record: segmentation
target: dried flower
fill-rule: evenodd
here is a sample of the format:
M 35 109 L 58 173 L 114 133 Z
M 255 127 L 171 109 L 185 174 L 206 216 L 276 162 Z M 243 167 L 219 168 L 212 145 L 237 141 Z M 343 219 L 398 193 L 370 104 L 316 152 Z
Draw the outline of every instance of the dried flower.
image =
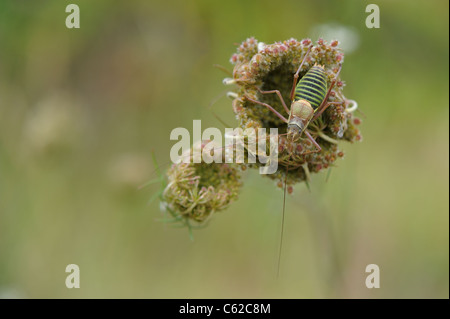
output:
M 337 79 L 334 87 L 328 99 L 329 102 L 345 102 L 341 105 L 332 105 L 316 120 L 310 123 L 307 129 L 321 147 L 322 151 L 318 153 L 308 153 L 316 147 L 305 137 L 294 141 L 286 137 L 287 125 L 272 112 L 264 106 L 249 101 L 247 97 L 270 105 L 281 114 L 288 117 L 277 95 L 273 94 L 262 94 L 257 90 L 279 90 L 283 97 L 284 101 L 288 101 L 293 82 L 293 75 L 297 70 L 308 50 L 312 46 L 300 72 L 300 79 L 316 63 L 324 66 L 328 76 L 327 80 L 328 88 L 335 78 L 340 66 L 344 61 L 344 55 L 338 47 L 338 41 L 332 41 L 331 46 L 320 38 L 314 46 L 309 38 L 299 41 L 292 39 L 267 45 L 253 38 L 249 38 L 238 47 L 237 53 L 232 56 L 231 61 L 235 66 L 233 72 L 233 78 L 223 81 L 228 84 L 235 83 L 239 87 L 233 103 L 233 108 L 241 129 L 252 128 L 278 128 L 279 134 L 279 164 L 277 173 L 266 176 L 279 181 L 283 180 L 288 168 L 287 184 L 289 185 L 309 179 L 310 172 L 315 173 L 332 166 L 336 159 L 343 156 L 343 152 L 338 149 L 337 141 L 342 140 L 352 142 L 361 140 L 361 134 L 356 126 L 361 121 L 353 116 L 353 112 L 356 107 L 356 102 L 344 98 L 343 90 L 345 83 L 341 78 Z M 250 165 L 254 167 L 259 165 Z
M 179 163 L 173 164 L 167 172 L 167 176 L 168 182 L 162 194 L 162 205 L 172 216 L 176 221 L 180 221 L 188 225 L 196 225 L 203 224 L 211 218 L 215 213 L 225 209 L 231 203 L 237 199 L 241 186 L 239 171 L 237 165 L 225 163 L 217 163 L 213 162 L 209 164 L 204 162 L 198 163 L 192 163 L 192 159 L 190 163 Z M 190 149 L 190 155 L 195 148 L 203 149 L 205 143 L 197 143 Z

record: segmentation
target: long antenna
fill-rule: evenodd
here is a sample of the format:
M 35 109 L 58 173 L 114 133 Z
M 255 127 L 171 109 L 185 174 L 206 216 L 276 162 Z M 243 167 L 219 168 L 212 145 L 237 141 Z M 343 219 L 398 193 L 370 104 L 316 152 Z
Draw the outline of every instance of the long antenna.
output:
M 281 230 L 281 234 L 279 250 L 278 262 L 277 273 L 277 279 L 279 276 L 280 271 L 280 267 L 282 248 L 283 239 L 284 227 L 285 209 L 286 199 L 287 178 L 288 170 L 288 166 L 286 166 L 286 171 L 285 176 L 284 187 L 283 202 L 282 221 Z

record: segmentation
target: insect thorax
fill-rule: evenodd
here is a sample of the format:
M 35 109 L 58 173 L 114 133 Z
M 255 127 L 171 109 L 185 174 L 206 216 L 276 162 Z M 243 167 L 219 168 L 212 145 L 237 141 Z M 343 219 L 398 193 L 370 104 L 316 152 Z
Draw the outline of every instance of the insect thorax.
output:
M 302 133 L 309 123 L 312 118 L 314 114 L 314 110 L 311 105 L 307 100 L 302 99 L 295 101 L 291 104 L 290 114 L 288 124 L 288 130 L 298 130 L 298 133 Z

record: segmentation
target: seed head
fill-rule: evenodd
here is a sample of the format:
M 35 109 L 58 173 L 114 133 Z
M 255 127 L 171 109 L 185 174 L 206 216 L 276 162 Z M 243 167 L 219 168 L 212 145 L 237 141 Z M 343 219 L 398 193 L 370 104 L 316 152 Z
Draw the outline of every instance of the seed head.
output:
M 356 127 L 360 122 L 353 115 L 349 108 L 350 104 L 343 94 L 345 83 L 340 77 L 335 79 L 340 66 L 344 61 L 344 53 L 338 48 L 339 42 L 334 40 L 331 44 L 320 38 L 315 44 L 309 39 L 299 40 L 293 39 L 271 44 L 264 44 L 250 37 L 239 46 L 237 53 L 232 56 L 231 61 L 234 65 L 233 75 L 238 87 L 237 96 L 233 102 L 233 109 L 241 128 L 278 128 L 279 136 L 279 146 L 278 171 L 274 174 L 264 175 L 277 181 L 284 181 L 284 177 L 287 167 L 288 173 L 286 181 L 288 185 L 307 180 L 310 172 L 317 172 L 332 165 L 335 160 L 343 155 L 336 145 L 338 141 L 343 140 L 354 142 L 362 139 L 361 133 Z M 310 47 L 310 51 L 299 74 L 300 80 L 314 64 L 323 65 L 327 76 L 327 88 L 334 80 L 335 83 L 327 102 L 343 102 L 339 105 L 333 104 L 316 120 L 310 123 L 307 130 L 322 148 L 321 153 L 313 153 L 315 147 L 303 134 L 301 138 L 296 140 L 289 140 L 286 135 L 287 125 L 266 107 L 249 101 L 247 97 L 270 105 L 285 117 L 289 117 L 276 94 L 262 94 L 257 90 L 279 90 L 289 108 L 291 100 L 289 101 L 294 75 Z M 257 164 L 249 167 L 258 167 Z
M 192 163 L 192 158 L 190 163 L 179 163 L 173 164 L 167 172 L 168 183 L 164 190 L 162 195 L 163 205 L 176 220 L 189 224 L 193 222 L 197 224 L 202 224 L 209 220 L 213 214 L 224 209 L 237 198 L 241 188 L 240 176 L 238 167 L 233 164 L 213 162 L 209 164 L 202 161 L 201 163 Z M 187 156 L 192 156 L 194 150 L 203 150 L 205 143 L 196 143 Z

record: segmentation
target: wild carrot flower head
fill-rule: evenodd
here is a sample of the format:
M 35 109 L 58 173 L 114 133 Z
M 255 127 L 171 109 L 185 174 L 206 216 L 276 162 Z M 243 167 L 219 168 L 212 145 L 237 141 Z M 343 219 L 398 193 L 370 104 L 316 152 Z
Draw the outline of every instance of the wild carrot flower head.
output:
M 228 79 L 224 83 L 235 83 L 238 87 L 236 97 L 233 101 L 233 109 L 241 128 L 278 128 L 279 135 L 279 164 L 277 173 L 266 176 L 278 180 L 284 180 L 283 176 L 288 168 L 287 184 L 308 180 L 310 172 L 318 172 L 331 166 L 337 158 L 342 157 L 343 153 L 338 147 L 337 143 L 341 140 L 352 142 L 361 140 L 360 130 L 355 126 L 361 121 L 353 116 L 353 112 L 356 108 L 356 103 L 344 97 L 345 82 L 340 78 L 335 79 L 340 66 L 344 61 L 344 55 L 338 47 L 338 41 L 333 41 L 329 44 L 320 38 L 315 44 L 310 39 L 298 40 L 292 39 L 272 44 L 265 44 L 253 38 L 249 38 L 240 45 L 230 61 L 234 64 L 233 79 Z M 328 89 L 334 80 L 335 84 L 328 98 L 328 102 L 343 102 L 339 104 L 333 104 L 319 117 L 308 125 L 307 130 L 321 147 L 322 152 L 310 153 L 316 148 L 303 134 L 302 138 L 293 140 L 282 134 L 286 133 L 287 125 L 270 110 L 262 105 L 254 103 L 247 98 L 269 104 L 286 118 L 290 117 L 284 109 L 280 100 L 276 94 L 263 94 L 258 91 L 279 90 L 287 106 L 290 107 L 290 94 L 293 83 L 293 76 L 305 57 L 305 61 L 299 75 L 299 80 L 316 64 L 324 66 L 326 74 Z
M 194 149 L 201 150 L 205 147 L 205 143 L 198 143 L 190 150 L 191 158 L 190 163 L 174 163 L 167 172 L 168 183 L 164 190 L 162 195 L 163 205 L 171 214 L 175 219 L 184 222 L 198 224 L 204 223 L 212 217 L 214 213 L 221 211 L 230 205 L 233 201 L 237 199 L 241 186 L 239 171 L 235 164 L 221 163 L 217 163 L 213 162 L 209 164 L 203 161 L 200 163 L 193 163 L 192 156 Z

